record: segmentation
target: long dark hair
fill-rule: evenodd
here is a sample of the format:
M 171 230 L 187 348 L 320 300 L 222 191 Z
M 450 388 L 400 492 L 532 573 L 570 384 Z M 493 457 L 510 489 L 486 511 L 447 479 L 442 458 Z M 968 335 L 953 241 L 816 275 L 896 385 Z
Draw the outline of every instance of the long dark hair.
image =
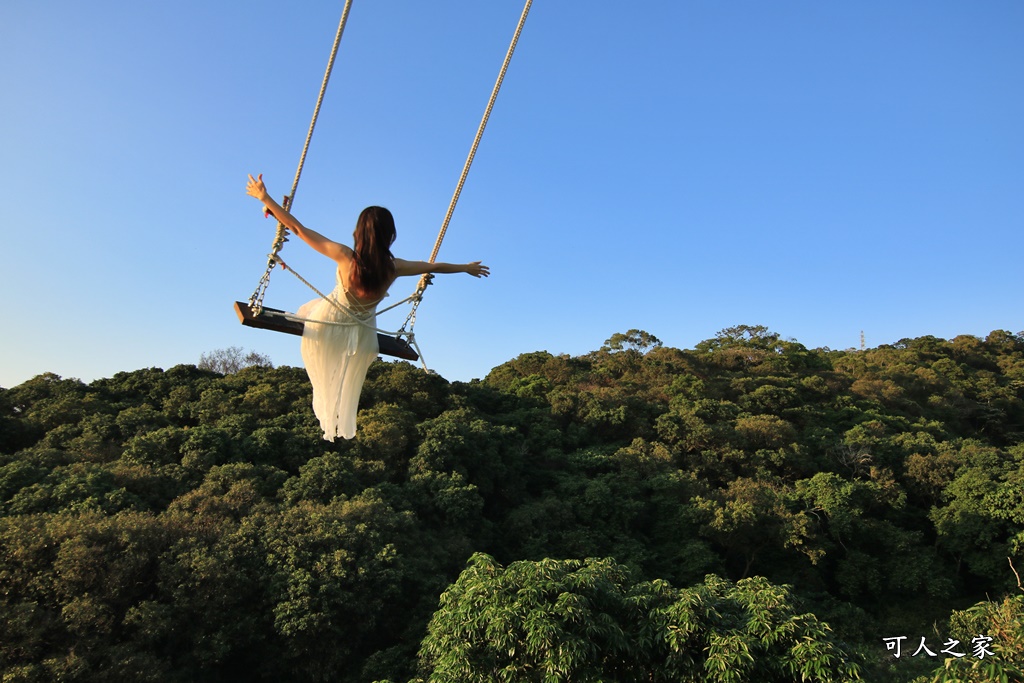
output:
M 390 250 L 391 244 L 395 241 L 396 233 L 394 218 L 388 209 L 377 206 L 370 206 L 363 210 L 358 218 L 354 235 L 354 258 L 355 266 L 352 279 L 353 286 L 363 295 L 383 294 L 382 290 L 390 281 L 394 273 L 393 255 Z

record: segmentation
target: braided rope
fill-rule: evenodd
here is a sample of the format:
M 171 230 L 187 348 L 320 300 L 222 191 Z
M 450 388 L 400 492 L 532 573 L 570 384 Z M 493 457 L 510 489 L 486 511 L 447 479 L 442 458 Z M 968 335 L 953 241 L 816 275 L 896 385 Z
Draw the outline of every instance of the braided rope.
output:
M 301 322 L 340 326 L 347 326 L 360 325 L 389 336 L 397 336 L 398 332 L 385 330 L 370 324 L 359 316 L 356 312 L 341 303 L 334 297 L 326 295 L 285 263 L 280 257 L 276 255 L 275 260 L 284 269 L 290 272 L 308 287 L 337 310 L 350 319 L 349 321 L 329 321 L 317 319 L 306 318 L 290 313 L 284 313 L 287 319 Z M 374 316 L 391 309 L 412 299 L 411 296 L 381 311 L 374 311 Z
M 291 313 L 285 312 L 281 315 L 287 320 L 297 322 L 317 324 L 333 326 L 345 326 L 349 327 L 359 325 L 384 335 L 393 337 L 397 334 L 395 332 L 382 329 L 356 318 L 351 321 L 336 321 L 308 318 Z
M 397 338 L 404 336 L 415 350 L 425 371 L 429 371 L 422 352 L 411 329 L 407 333 L 404 328 L 398 331 L 390 331 L 379 328 L 360 318 L 352 311 L 333 298 L 325 295 L 311 283 L 286 264 L 280 257 L 275 255 L 274 259 L 281 267 L 290 272 L 308 287 L 322 298 L 352 320 L 346 321 L 331 321 L 307 318 L 295 314 L 285 313 L 284 317 L 289 320 L 301 322 L 305 325 L 309 323 L 338 326 L 352 326 L 357 324 L 379 333 Z M 416 298 L 418 294 L 414 294 L 380 311 L 374 312 L 374 321 L 378 314 L 385 312 Z
M 385 332 L 364 322 L 334 299 L 325 295 L 295 271 L 287 267 L 278 255 L 287 239 L 287 228 L 279 220 L 271 252 L 268 256 L 268 266 L 249 302 L 250 307 L 256 316 L 262 311 L 262 303 L 272 269 L 279 263 L 322 298 L 357 322 L 380 332 L 398 337 L 405 336 L 415 348 L 425 368 L 427 368 L 413 332 L 417 310 L 426 288 L 432 281 L 433 275 L 429 273 L 422 275 L 413 294 L 380 312 L 390 310 L 408 301 L 413 301 L 409 314 L 398 332 Z M 475 136 L 455 190 L 427 262 L 434 263 L 447 230 L 511 60 L 533 1 L 527 0 L 524 7 Z M 351 6 L 352 0 L 346 0 L 337 32 L 291 190 L 282 203 L 283 208 L 290 211 L 301 175 L 310 143 Z M 323 324 L 349 325 L 357 323 L 311 320 L 289 315 L 290 319 Z
M 311 141 L 346 24 L 353 0 L 346 0 L 331 51 L 314 110 L 291 189 L 290 194 L 284 198 L 282 205 L 284 209 L 290 211 L 295 196 Z M 277 225 L 275 236 L 268 259 L 267 269 L 259 281 L 257 288 L 249 300 L 250 307 L 256 316 L 262 309 L 262 303 L 272 270 L 276 262 L 276 257 L 287 240 L 287 228 L 279 221 Z
M 305 141 L 287 205 L 283 208 L 289 209 L 294 198 L 304 165 L 311 140 L 332 71 L 333 67 L 351 7 L 352 0 L 346 0 L 321 86 L 308 132 Z
M 512 40 L 505 57 L 474 139 L 452 198 L 428 261 L 434 263 L 464 185 L 477 150 L 516 47 L 521 33 L 532 4 L 532 0 L 527 0 L 518 23 Z
M 483 115 L 470 150 L 429 258 L 428 263 L 434 263 L 447 230 L 476 153 L 519 39 L 533 1 L 527 0 L 524 7 Z M 416 311 L 427 286 L 431 283 L 432 274 L 423 274 L 417 286 L 413 306 L 400 331 L 405 331 L 407 324 L 411 330 L 415 323 Z

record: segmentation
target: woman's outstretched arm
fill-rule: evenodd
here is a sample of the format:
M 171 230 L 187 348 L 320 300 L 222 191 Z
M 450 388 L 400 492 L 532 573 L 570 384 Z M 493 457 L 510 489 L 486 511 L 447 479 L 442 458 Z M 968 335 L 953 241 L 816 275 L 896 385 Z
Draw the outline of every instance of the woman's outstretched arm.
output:
M 439 263 L 433 263 L 422 261 L 407 261 L 403 259 L 395 258 L 394 262 L 397 276 L 410 276 L 431 273 L 447 274 L 458 273 L 466 273 L 478 278 L 489 276 L 490 271 L 488 266 L 484 265 L 479 261 L 463 264 Z
M 337 262 L 351 255 L 348 247 L 329 239 L 317 232 L 302 225 L 298 220 L 271 197 L 267 191 L 262 179 L 262 173 L 255 179 L 250 173 L 246 189 L 247 194 L 261 201 L 277 220 L 315 250 Z

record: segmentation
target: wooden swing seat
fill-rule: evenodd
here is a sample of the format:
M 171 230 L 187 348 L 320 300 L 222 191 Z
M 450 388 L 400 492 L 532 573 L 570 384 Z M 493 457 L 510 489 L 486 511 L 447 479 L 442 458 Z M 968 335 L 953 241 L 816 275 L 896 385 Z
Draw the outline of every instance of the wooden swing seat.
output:
M 302 336 L 304 327 L 303 321 L 289 320 L 285 312 L 277 309 L 264 307 L 259 315 L 254 315 L 248 303 L 236 301 L 234 307 L 239 319 L 244 326 Z M 380 354 L 387 355 L 412 361 L 417 361 L 419 357 L 415 350 L 406 342 L 399 338 L 384 335 L 377 333 Z

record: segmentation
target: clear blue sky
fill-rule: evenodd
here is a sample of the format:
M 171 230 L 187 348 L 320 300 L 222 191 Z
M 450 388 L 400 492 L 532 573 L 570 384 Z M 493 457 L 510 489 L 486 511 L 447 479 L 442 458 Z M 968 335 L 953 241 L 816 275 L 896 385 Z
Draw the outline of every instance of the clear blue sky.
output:
M 869 347 L 929 333 L 941 337 L 1024 329 L 1024 4 L 1016 0 L 863 2 L 665 0 L 637 3 L 572 0 L 536 1 L 439 258 L 450 261 L 484 260 L 494 270 L 490 280 L 440 276 L 421 307 L 416 333 L 431 366 L 449 379 L 468 380 L 523 352 L 586 353 L 616 332 L 642 328 L 685 349 L 733 324 L 760 324 L 810 347 L 853 348 L 864 330 Z M 5 193 L 1 386 L 10 387 L 45 371 L 89 381 L 123 370 L 197 362 L 203 352 L 234 345 L 267 353 L 278 365 L 300 363 L 297 338 L 240 327 L 231 302 L 249 297 L 263 270 L 274 228 L 243 190 L 247 173 L 263 172 L 271 192 L 280 196 L 290 185 L 343 2 L 274 2 L 5 0 L 0 7 L 0 185 Z M 370 203 L 391 207 L 399 226 L 396 254 L 414 260 L 428 255 L 522 6 L 519 0 L 355 1 L 294 209 L 308 226 L 347 240 L 359 210 Z M 328 289 L 334 284 L 331 264 L 293 239 L 283 254 L 296 269 Z M 275 270 L 266 304 L 293 310 L 312 296 L 287 273 Z

